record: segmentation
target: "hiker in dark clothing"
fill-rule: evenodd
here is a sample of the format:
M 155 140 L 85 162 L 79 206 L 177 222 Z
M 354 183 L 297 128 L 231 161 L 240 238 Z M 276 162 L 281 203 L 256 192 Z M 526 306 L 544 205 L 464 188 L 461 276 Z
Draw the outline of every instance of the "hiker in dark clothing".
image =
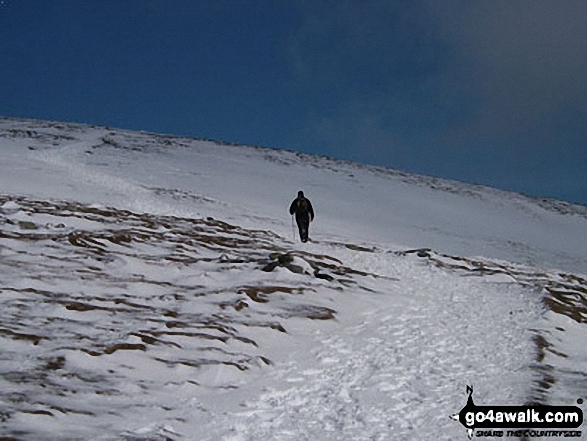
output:
M 299 190 L 298 196 L 292 203 L 289 210 L 290 214 L 295 215 L 297 224 L 299 229 L 300 238 L 303 243 L 308 241 L 309 224 L 314 218 L 314 211 L 311 202 L 305 197 L 303 192 Z

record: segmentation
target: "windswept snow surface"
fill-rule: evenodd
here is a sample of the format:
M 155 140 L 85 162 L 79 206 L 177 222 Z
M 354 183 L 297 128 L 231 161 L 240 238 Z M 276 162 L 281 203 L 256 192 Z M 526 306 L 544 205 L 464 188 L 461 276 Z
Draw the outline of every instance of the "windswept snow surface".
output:
M 527 403 L 574 405 L 587 395 L 587 300 L 587 208 L 558 201 L 540 200 L 487 188 L 352 164 L 297 153 L 96 127 L 0 118 L 0 425 L 0 435 L 21 440 L 55 439 L 130 440 L 431 440 L 467 439 L 465 428 L 448 417 L 464 407 L 466 385 L 474 385 L 477 405 L 521 405 Z M 299 244 L 286 209 L 300 188 L 313 202 L 317 217 L 310 229 L 311 243 Z

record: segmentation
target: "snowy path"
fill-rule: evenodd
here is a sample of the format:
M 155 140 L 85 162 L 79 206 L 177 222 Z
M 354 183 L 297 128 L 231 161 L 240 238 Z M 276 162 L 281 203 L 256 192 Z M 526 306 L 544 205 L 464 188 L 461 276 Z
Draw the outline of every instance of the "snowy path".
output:
M 197 436 L 203 439 L 248 440 L 266 439 L 287 440 L 389 440 L 429 440 L 433 433 L 436 440 L 450 440 L 465 436 L 463 427 L 448 418 L 464 404 L 465 386 L 473 383 L 480 392 L 479 399 L 491 402 L 516 402 L 528 394 L 528 361 L 532 359 L 534 350 L 527 329 L 539 313 L 539 305 L 517 286 L 487 282 L 479 278 L 464 278 L 402 258 L 385 255 L 372 255 L 371 260 L 379 260 L 378 269 L 387 266 L 390 278 L 402 274 L 402 280 L 379 293 L 348 293 L 339 314 L 340 322 L 312 332 L 311 338 L 315 345 L 310 356 L 293 353 L 289 360 L 271 369 L 257 398 L 238 403 L 245 409 L 232 414 L 226 422 L 221 414 Z M 356 256 L 357 261 L 369 262 L 364 256 Z

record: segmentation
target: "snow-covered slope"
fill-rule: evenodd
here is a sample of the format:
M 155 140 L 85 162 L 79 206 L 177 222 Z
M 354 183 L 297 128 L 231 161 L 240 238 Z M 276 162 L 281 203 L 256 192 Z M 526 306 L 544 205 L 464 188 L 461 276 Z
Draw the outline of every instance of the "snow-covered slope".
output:
M 466 436 L 462 427 L 447 417 L 463 406 L 465 385 L 474 384 L 478 403 L 518 405 L 530 402 L 573 404 L 586 395 L 587 247 L 587 208 L 558 201 L 540 200 L 483 187 L 413 175 L 290 152 L 95 127 L 0 118 L 0 342 L 1 346 L 0 433 L 18 439 L 279 439 L 455 439 Z M 296 241 L 287 208 L 299 189 L 303 189 L 317 210 L 309 244 Z

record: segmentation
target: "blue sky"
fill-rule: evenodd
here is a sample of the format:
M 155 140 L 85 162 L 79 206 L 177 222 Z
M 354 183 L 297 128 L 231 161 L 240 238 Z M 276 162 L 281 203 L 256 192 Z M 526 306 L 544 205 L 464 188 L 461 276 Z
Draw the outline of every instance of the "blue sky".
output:
M 291 149 L 488 185 L 538 196 L 554 197 L 587 204 L 587 3 L 583 0 L 335 0 L 0 0 L 0 115 L 90 123 Z

